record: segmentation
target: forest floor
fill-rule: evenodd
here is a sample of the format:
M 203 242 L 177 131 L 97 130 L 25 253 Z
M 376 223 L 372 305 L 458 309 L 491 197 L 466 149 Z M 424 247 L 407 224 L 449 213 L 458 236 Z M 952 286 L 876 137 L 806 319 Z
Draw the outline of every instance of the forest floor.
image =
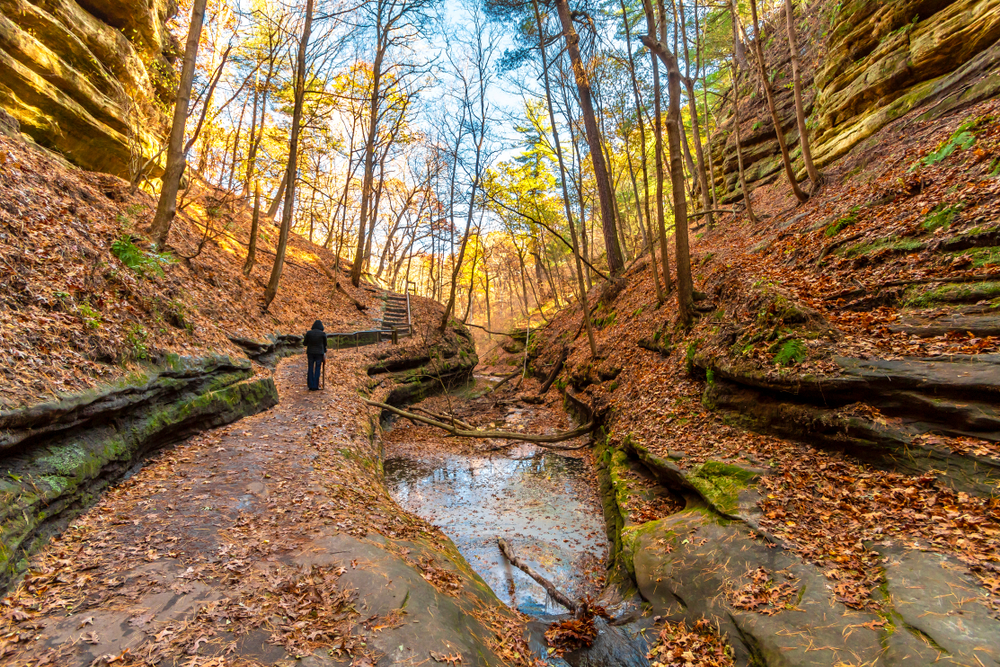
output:
M 113 382 L 169 354 L 200 357 L 210 352 L 244 355 L 229 339 L 232 335 L 259 340 L 274 333 L 302 334 L 321 312 L 328 331 L 352 331 L 372 328 L 381 317 L 381 303 L 370 289 L 354 288 L 346 278 L 350 264 L 340 263 L 339 283 L 351 297 L 367 308 L 362 312 L 332 284 L 337 265 L 335 253 L 292 233 L 278 295 L 266 313 L 261 310 L 264 289 L 270 276 L 278 233 L 272 221 L 260 220 L 256 263 L 247 280 L 241 272 L 247 256 L 251 224 L 250 210 L 232 195 L 198 182 L 181 199 L 181 210 L 173 225 L 166 252 L 154 252 L 143 234 L 156 208 L 156 199 L 142 190 L 132 193 L 128 183 L 116 177 L 70 168 L 47 153 L 0 134 L 0 358 L 0 409 L 16 408 Z
M 753 225 L 745 215 L 717 217 L 715 229 L 693 228 L 692 265 L 696 289 L 707 294 L 704 311 L 689 331 L 678 327 L 675 294 L 659 305 L 648 253 L 640 256 L 626 271 L 620 285 L 596 284 L 588 299 L 595 318 L 599 358 L 592 360 L 578 307 L 565 309 L 539 327 L 528 347 L 533 373 L 544 378 L 566 346 L 570 355 L 557 383 L 573 391 L 602 417 L 609 444 L 626 451 L 645 450 L 690 474 L 708 460 L 722 460 L 756 471 L 756 529 L 822 571 L 832 599 L 852 609 L 880 612 L 886 559 L 879 549 L 888 544 L 949 555 L 982 586 L 973 596 L 996 614 L 1000 607 L 1000 496 L 955 490 L 941 473 L 912 474 L 866 463 L 804 437 L 796 440 L 749 431 L 728 413 L 712 410 L 702 399 L 714 378 L 698 363 L 737 366 L 759 382 L 838 377 L 843 371 L 837 359 L 947 359 L 949 355 L 988 355 L 1000 352 L 997 312 L 1000 297 L 1000 101 L 993 100 L 941 119 L 903 118 L 879 132 L 825 172 L 826 185 L 804 205 L 796 205 L 783 179 L 755 190 L 752 201 L 761 220 Z M 958 456 L 1000 463 L 1000 448 L 995 437 L 967 437 L 930 433 L 913 441 L 931 442 Z M 715 656 L 719 645 L 689 623 L 665 627 L 660 660 L 670 665 L 669 647 L 702 646 Z M 480 354 L 485 368 L 503 374 L 524 363 L 524 353 L 495 347 Z M 900 422 L 866 403 L 872 396 L 859 395 L 843 414 L 860 414 L 889 427 Z M 633 517 L 636 525 L 668 516 L 677 509 L 668 505 Z M 760 599 L 733 600 L 736 609 L 757 609 Z
M 362 404 L 357 392 L 371 383 L 364 370 L 372 361 L 372 349 L 331 353 L 324 391 L 306 391 L 304 355 L 281 362 L 275 374 L 282 401 L 277 408 L 195 437 L 156 455 L 104 497 L 32 559 L 28 576 L 0 602 L 0 664 L 23 667 L 158 664 L 212 667 L 247 665 L 371 665 L 390 653 L 395 664 L 425 664 L 430 657 L 493 652 L 512 664 L 531 663 L 520 635 L 524 621 L 507 611 L 474 577 L 440 530 L 398 508 L 383 486 L 376 412 Z

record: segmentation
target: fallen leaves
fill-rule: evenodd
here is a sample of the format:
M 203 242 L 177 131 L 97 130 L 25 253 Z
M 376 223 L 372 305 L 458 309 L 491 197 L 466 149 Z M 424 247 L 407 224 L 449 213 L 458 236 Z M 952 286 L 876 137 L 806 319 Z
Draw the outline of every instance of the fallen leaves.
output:
M 727 597 L 734 608 L 747 611 L 752 611 L 766 615 L 774 615 L 793 607 L 795 602 L 794 598 L 798 595 L 800 589 L 793 584 L 794 580 L 775 583 L 770 574 L 765 568 L 761 567 L 750 572 L 744 577 L 750 580 L 737 589 L 728 592 Z
M 709 620 L 702 618 L 696 621 L 690 629 L 685 621 L 674 622 L 666 621 L 658 636 L 655 646 L 650 650 L 649 657 L 652 667 L 731 667 L 735 664 L 732 651 Z
M 594 614 L 585 614 L 582 618 L 572 618 L 551 624 L 544 634 L 546 641 L 551 648 L 550 652 L 560 657 L 566 653 L 583 648 L 590 648 L 597 634 L 597 630 L 594 621 Z

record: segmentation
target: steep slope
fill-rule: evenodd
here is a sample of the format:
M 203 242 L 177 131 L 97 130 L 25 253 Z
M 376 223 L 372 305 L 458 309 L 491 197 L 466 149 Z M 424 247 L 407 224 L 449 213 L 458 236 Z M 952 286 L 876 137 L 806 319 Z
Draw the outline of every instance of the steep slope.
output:
M 920 120 L 919 111 L 895 120 L 827 169 L 828 184 L 805 205 L 797 206 L 782 180 L 754 192 L 761 223 L 726 216 L 714 230 L 693 229 L 694 287 L 707 295 L 692 330 L 677 329 L 674 300 L 658 306 L 647 255 L 627 271 L 619 285 L 603 285 L 591 293 L 601 358 L 591 360 L 577 309 L 569 309 L 534 334 L 528 346 L 529 367 L 539 379 L 548 375 L 566 349 L 569 357 L 555 385 L 591 406 L 603 426 L 602 457 L 610 536 L 619 549 L 616 562 L 658 613 L 693 624 L 704 615 L 727 634 L 741 664 L 929 663 L 940 658 L 958 664 L 998 664 L 1000 591 L 1000 410 L 1000 331 L 996 326 L 1000 279 L 1000 102 L 993 100 L 934 121 Z M 650 503 L 640 470 L 686 501 L 679 512 L 671 503 Z M 487 363 L 519 365 L 524 357 L 497 351 L 482 354 Z M 962 599 L 941 597 L 944 590 L 962 590 Z M 961 629 L 947 620 L 962 613 Z
M 332 331 L 372 330 L 383 315 L 379 290 L 367 285 L 355 290 L 341 273 L 341 288 L 335 288 L 336 259 L 327 251 L 293 235 L 280 290 L 268 313 L 261 313 L 261 297 L 272 265 L 277 234 L 270 222 L 262 223 L 257 246 L 257 263 L 247 279 L 242 272 L 250 228 L 247 212 L 224 193 L 201 187 L 185 197 L 185 212 L 176 220 L 167 252 L 152 253 L 142 234 L 156 201 L 144 193 L 131 194 L 127 183 L 115 177 L 75 170 L 21 141 L 0 137 L 0 350 L 0 464 L 6 474 L 0 481 L 0 586 L 5 586 L 27 566 L 27 558 L 149 453 L 181 438 L 271 408 L 279 399 L 271 368 L 298 340 L 317 317 Z
M 0 135 L 0 349 L 7 360 L 0 379 L 0 398 L 9 408 L 104 384 L 129 374 L 131 363 L 163 360 L 170 352 L 191 357 L 216 352 L 244 355 L 229 339 L 234 336 L 259 339 L 274 333 L 301 333 L 320 317 L 335 330 L 371 329 L 382 314 L 372 288 L 355 290 L 342 274 L 341 283 L 351 297 L 369 308 L 360 312 L 330 281 L 336 262 L 332 253 L 292 235 L 282 286 L 268 313 L 261 313 L 260 300 L 270 272 L 277 232 L 272 223 L 262 221 L 255 267 L 248 281 L 241 273 L 249 242 L 249 213 L 224 193 L 201 188 L 176 222 L 170 237 L 171 252 L 163 256 L 151 254 L 142 234 L 155 209 L 155 200 L 142 192 L 131 195 L 127 184 L 112 176 L 66 169 L 54 159 Z

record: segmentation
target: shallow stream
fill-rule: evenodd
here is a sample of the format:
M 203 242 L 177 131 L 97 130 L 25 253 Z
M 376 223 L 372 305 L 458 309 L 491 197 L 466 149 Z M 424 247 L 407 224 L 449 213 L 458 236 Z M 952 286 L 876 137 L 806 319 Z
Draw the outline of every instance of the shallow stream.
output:
M 415 459 L 412 449 L 401 457 L 389 451 L 385 464 L 386 482 L 399 504 L 443 529 L 468 561 L 505 603 L 534 616 L 566 613 L 566 609 L 552 600 L 540 585 L 509 563 L 497 547 L 497 537 L 505 538 L 514 551 L 574 600 L 593 593 L 596 581 L 603 572 L 607 546 L 602 511 L 594 492 L 596 474 L 588 461 L 525 446 L 489 457 L 469 454 L 438 454 Z
M 614 627 L 598 617 L 598 634 L 592 647 L 566 655 L 564 660 L 551 655 L 543 635 L 552 619 L 567 613 L 537 582 L 509 563 L 498 547 L 497 538 L 504 537 L 515 553 L 571 599 L 598 598 L 604 589 L 608 543 L 599 491 L 598 474 L 591 450 L 582 439 L 564 445 L 583 445 L 579 450 L 561 453 L 527 444 L 485 453 L 478 449 L 502 444 L 464 441 L 446 436 L 435 428 L 398 420 L 386 435 L 384 467 L 387 486 L 399 505 L 439 527 L 454 542 L 467 561 L 505 603 L 535 618 L 529 625 L 532 649 L 551 667 L 646 667 L 648 647 L 642 633 L 648 623 L 643 622 Z M 440 413 L 457 409 L 457 416 L 480 424 L 492 419 L 491 428 L 536 433 L 567 429 L 571 427 L 555 396 L 550 404 L 527 404 L 516 400 L 496 409 L 489 398 L 477 398 L 490 379 L 480 377 L 476 385 L 465 386 L 448 397 L 431 398 L 417 406 Z

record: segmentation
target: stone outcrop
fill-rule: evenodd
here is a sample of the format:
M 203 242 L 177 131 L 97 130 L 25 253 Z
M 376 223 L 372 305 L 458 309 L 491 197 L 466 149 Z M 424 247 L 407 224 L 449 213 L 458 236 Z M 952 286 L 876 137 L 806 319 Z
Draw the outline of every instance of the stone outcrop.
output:
M 714 381 L 706 387 L 704 402 L 714 408 L 723 410 L 751 429 L 792 438 L 806 438 L 815 443 L 843 450 L 878 466 L 915 474 L 944 473 L 943 479 L 958 490 L 987 495 L 995 492 L 1000 463 L 992 458 L 968 452 L 956 452 L 921 435 L 938 434 L 955 437 L 968 436 L 995 442 L 1000 436 L 1000 355 L 952 356 L 895 360 L 836 358 L 841 374 L 833 376 L 789 375 L 775 378 L 755 369 L 740 367 L 720 358 L 696 357 L 695 365 L 712 373 Z M 889 420 L 880 420 L 849 410 L 860 396 Z
M 277 390 L 271 377 L 254 377 L 250 362 L 218 356 L 196 359 L 174 358 L 168 367 L 156 369 L 128 383 L 27 408 L 0 412 L 0 460 L 6 475 L 0 482 L 0 542 L 0 590 L 26 566 L 26 558 L 62 529 L 148 453 L 164 445 L 203 430 L 228 423 L 278 404 Z
M 1000 0 L 855 0 L 842 3 L 813 4 L 805 13 L 810 27 L 800 35 L 800 44 L 809 43 L 802 74 L 814 158 L 819 168 L 831 164 L 894 119 L 921 107 L 935 115 L 1000 93 Z M 744 69 L 739 77 L 741 94 L 740 120 L 747 182 L 751 187 L 772 181 L 782 172 L 776 135 L 755 75 Z M 800 178 L 806 178 L 799 149 L 783 13 L 773 23 L 777 32 L 768 42 L 768 69 L 772 71 L 778 112 Z M 731 96 L 725 101 L 720 128 L 710 143 L 718 166 L 714 181 L 725 201 L 740 199 Z
M 0 107 L 20 122 L 20 131 L 40 145 L 62 154 L 81 168 L 129 177 L 136 164 L 157 152 L 164 125 L 164 110 L 175 92 L 176 78 L 172 64 L 180 49 L 165 23 L 176 11 L 174 0 L 78 0 L 0 0 Z

